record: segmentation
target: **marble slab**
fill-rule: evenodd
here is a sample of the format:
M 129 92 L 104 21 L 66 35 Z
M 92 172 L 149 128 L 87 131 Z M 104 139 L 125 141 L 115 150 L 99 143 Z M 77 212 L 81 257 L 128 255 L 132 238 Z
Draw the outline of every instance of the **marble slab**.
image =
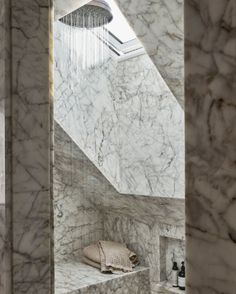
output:
M 145 0 L 141 1 L 133 0 L 116 0 L 119 7 L 142 43 L 164 80 L 167 84 L 182 107 L 184 106 L 184 51 L 183 6 L 183 0 L 169 0 L 165 1 L 159 0 Z
M 185 0 L 185 90 L 186 100 L 185 104 L 186 114 L 186 218 L 187 226 L 186 230 L 187 274 L 187 292 L 192 294 L 219 293 L 235 294 L 236 289 L 236 197 L 236 166 L 235 162 L 236 154 L 236 54 L 236 0 L 220 1 L 199 1 Z
M 89 293 L 94 294 L 104 293 L 111 294 L 146 294 L 150 293 L 149 272 L 148 268 L 141 267 L 137 267 L 133 272 L 116 275 L 117 274 L 105 274 L 100 272 L 100 270 L 92 267 L 83 263 L 76 261 L 66 261 L 68 262 L 56 264 L 55 269 L 55 294 L 85 294 Z
M 144 221 L 146 223 L 152 223 L 154 218 L 161 226 L 161 233 L 170 231 L 172 236 L 175 234 L 183 239 L 184 232 L 183 229 L 185 218 L 185 203 L 184 199 L 180 199 L 137 195 L 128 195 L 117 192 L 111 184 L 95 165 L 89 159 L 75 142 L 71 141 L 70 137 L 66 133 L 56 122 L 55 124 L 55 131 L 61 144 L 59 148 L 63 148 L 65 155 L 67 154 L 67 161 L 68 167 L 64 166 L 67 171 L 68 177 L 65 176 L 64 181 L 71 182 L 71 174 L 70 170 L 72 158 L 70 154 L 72 154 L 72 149 L 76 157 L 81 170 L 79 168 L 76 172 L 79 177 L 76 184 L 76 187 L 81 186 L 81 190 L 84 196 L 84 200 L 90 202 L 96 209 L 104 211 L 104 212 L 111 211 L 116 214 L 131 216 L 135 219 Z M 67 164 L 62 159 L 60 164 Z M 170 226 L 174 226 L 172 230 Z
M 88 157 L 93 162 L 120 193 L 167 197 L 184 198 L 184 116 L 183 111 L 168 88 L 148 56 L 144 55 L 119 62 L 110 59 L 104 66 L 89 70 L 77 69 L 76 64 L 77 58 L 65 60 L 66 53 L 69 49 L 67 44 L 63 44 L 63 29 L 65 25 L 57 22 L 55 26 L 55 119 Z
M 96 187 L 90 175 L 88 159 L 84 156 L 76 145 L 61 128 L 57 123 L 55 123 L 54 152 L 54 189 L 53 193 L 54 207 L 54 249 L 55 263 L 66 260 L 81 257 L 83 248 L 103 238 L 103 219 L 100 211 L 90 200 L 91 197 L 96 197 L 95 190 Z
M 23 294 L 47 294 L 52 291 L 53 277 L 51 273 L 53 269 L 52 264 L 51 240 L 52 236 L 51 201 L 51 183 L 50 179 L 51 173 L 51 111 L 51 75 L 51 55 L 52 51 L 50 35 L 51 31 L 51 1 L 43 0 L 34 1 L 28 0 L 10 0 L 11 10 L 11 123 L 9 130 L 11 137 L 11 164 L 12 170 L 9 176 L 12 181 L 10 187 L 12 203 L 11 217 L 12 229 L 12 293 Z

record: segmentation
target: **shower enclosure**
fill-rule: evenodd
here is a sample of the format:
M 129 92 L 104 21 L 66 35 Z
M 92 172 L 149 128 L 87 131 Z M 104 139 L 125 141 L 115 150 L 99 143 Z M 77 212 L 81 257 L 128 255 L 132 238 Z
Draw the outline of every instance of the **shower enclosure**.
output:
M 173 260 L 180 264 L 184 259 L 184 161 L 183 110 L 132 30 L 114 1 L 109 0 L 108 4 L 93 1 L 55 19 L 54 26 L 54 161 L 53 185 L 55 286 L 56 294 L 77 293 L 145 293 L 169 291 L 172 265 Z M 136 253 L 139 259 L 139 265 L 132 272 L 119 275 L 101 273 L 99 269 L 85 263 L 83 249 L 101 240 L 108 240 L 126 244 L 130 250 Z

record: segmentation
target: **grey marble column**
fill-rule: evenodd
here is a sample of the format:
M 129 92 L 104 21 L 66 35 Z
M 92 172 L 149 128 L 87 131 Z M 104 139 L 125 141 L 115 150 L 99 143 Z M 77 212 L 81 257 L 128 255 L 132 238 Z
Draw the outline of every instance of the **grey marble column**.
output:
M 51 168 L 50 164 L 51 160 L 50 151 L 51 141 L 50 137 L 51 125 L 50 101 L 51 93 L 51 61 L 50 57 L 51 45 L 51 4 L 50 0 L 11 0 L 11 114 L 10 132 L 11 136 L 11 191 L 12 207 L 11 211 L 12 229 L 12 270 L 13 274 L 12 289 L 12 294 L 31 293 L 45 294 L 52 293 L 51 284 L 52 280 L 51 269 L 51 244 L 50 240 L 51 230 L 50 176 Z
M 10 190 L 11 176 L 10 172 L 11 168 L 10 140 L 10 87 L 9 89 L 10 81 L 10 40 L 10 16 L 9 1 L 5 0 L 0 0 L 0 293 L 7 294 L 11 294 L 11 273 L 10 242 L 10 223 L 11 225 L 10 216 L 10 205 L 11 199 Z
M 186 142 L 186 180 L 187 256 L 187 293 L 191 294 L 236 293 L 236 180 L 236 49 L 236 0 L 211 1 L 207 0 L 185 0 L 185 76 Z

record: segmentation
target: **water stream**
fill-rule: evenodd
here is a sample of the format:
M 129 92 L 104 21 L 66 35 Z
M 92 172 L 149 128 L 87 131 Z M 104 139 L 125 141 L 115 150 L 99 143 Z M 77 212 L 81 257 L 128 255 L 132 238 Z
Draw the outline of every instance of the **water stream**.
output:
M 108 31 L 106 27 L 107 20 L 105 17 L 98 15 L 96 17 L 92 16 L 86 16 L 77 14 L 77 16 L 72 19 L 72 15 L 71 14 L 64 17 L 66 23 L 73 23 L 73 26 L 63 23 L 61 27 L 61 35 L 63 46 L 65 46 L 64 66 L 65 70 L 68 66 L 68 64 L 72 64 L 78 74 L 80 68 L 85 69 L 90 69 L 105 63 L 105 61 L 109 58 L 108 41 L 109 35 Z M 81 24 L 82 20 L 82 27 L 77 27 L 77 22 Z M 97 28 L 98 24 L 104 24 L 98 27 Z M 92 27 L 89 29 L 86 27 Z

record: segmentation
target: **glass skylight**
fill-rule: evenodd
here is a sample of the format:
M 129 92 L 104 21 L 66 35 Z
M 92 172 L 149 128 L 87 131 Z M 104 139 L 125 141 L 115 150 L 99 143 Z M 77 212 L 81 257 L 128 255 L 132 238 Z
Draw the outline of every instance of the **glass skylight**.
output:
M 131 28 L 117 5 L 114 0 L 107 0 L 107 1 L 111 8 L 112 9 L 113 19 L 110 23 L 106 26 L 109 32 L 115 36 L 121 43 L 125 43 L 130 41 L 136 39 L 136 35 L 135 34 Z

